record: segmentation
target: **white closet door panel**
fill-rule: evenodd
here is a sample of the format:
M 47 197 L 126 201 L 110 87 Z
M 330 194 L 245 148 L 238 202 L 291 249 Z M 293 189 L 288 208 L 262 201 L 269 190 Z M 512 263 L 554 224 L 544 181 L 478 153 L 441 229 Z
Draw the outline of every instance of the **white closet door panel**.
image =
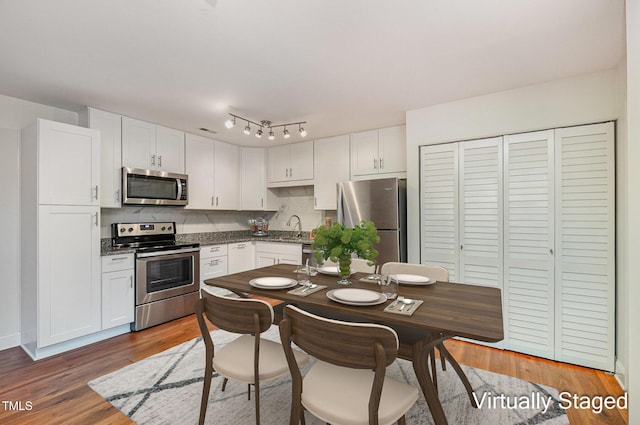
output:
M 554 262 L 553 258 L 554 238 L 554 202 L 553 189 L 554 173 L 553 160 L 554 154 L 553 147 L 554 135 L 552 131 L 546 131 L 504 136 L 504 292 L 505 348 L 548 358 L 554 358 Z
M 613 123 L 556 129 L 556 198 L 559 205 L 556 215 L 556 247 L 559 256 L 556 267 L 556 315 L 558 326 L 556 336 L 556 359 L 563 361 L 606 370 L 614 370 L 615 271 L 614 242 L 615 223 L 614 148 L 614 132 Z
M 459 192 L 460 256 L 460 269 L 459 282 L 502 288 L 503 277 L 502 172 L 502 137 L 463 142 L 459 144 Z
M 442 144 L 444 145 L 421 146 L 421 263 L 426 264 L 439 265 L 448 269 L 450 281 L 457 282 L 459 278 L 458 253 L 459 247 L 458 226 L 458 144 Z

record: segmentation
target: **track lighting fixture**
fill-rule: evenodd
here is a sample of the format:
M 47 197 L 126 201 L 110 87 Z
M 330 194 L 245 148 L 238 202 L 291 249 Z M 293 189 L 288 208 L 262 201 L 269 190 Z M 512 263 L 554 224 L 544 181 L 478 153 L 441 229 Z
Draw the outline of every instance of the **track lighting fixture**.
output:
M 232 118 L 227 119 L 225 123 L 226 128 L 228 128 L 229 129 L 234 127 L 236 123 L 236 117 L 234 116 L 232 116 Z
M 267 120 L 263 120 L 259 123 L 253 121 L 230 113 L 231 118 L 227 119 L 225 122 L 225 127 L 229 129 L 233 128 L 236 123 L 236 119 L 247 122 L 243 132 L 247 135 L 251 135 L 251 130 L 250 123 L 260 128 L 255 133 L 256 138 L 261 138 L 265 128 L 268 129 L 268 140 L 275 140 L 275 134 L 273 129 L 279 127 L 284 127 L 283 132 L 283 138 L 288 139 L 291 137 L 289 130 L 285 127 L 297 125 L 299 126 L 299 133 L 301 137 L 305 137 L 307 134 L 306 130 L 302 126 L 302 124 L 306 124 L 306 121 L 300 122 L 295 122 L 283 124 L 272 124 L 272 122 Z

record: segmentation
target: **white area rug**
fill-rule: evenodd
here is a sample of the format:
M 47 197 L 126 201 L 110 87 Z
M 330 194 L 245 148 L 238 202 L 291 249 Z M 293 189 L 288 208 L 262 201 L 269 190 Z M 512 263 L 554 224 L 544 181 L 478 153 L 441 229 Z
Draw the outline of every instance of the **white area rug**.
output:
M 155 425 L 196 424 L 198 420 L 204 369 L 204 345 L 201 338 L 197 338 L 89 382 L 90 387 L 137 423 L 143 425 Z M 439 395 L 450 425 L 518 424 L 569 424 L 568 418 L 557 402 L 558 392 L 554 389 L 514 378 L 469 367 L 462 366 L 470 381 L 479 401 L 485 396 L 484 404 L 478 410 L 472 407 L 462 384 L 452 367 L 443 372 L 437 361 Z M 247 399 L 247 385 L 229 381 L 225 391 L 221 392 L 222 378 L 214 374 L 205 423 L 213 425 L 255 425 L 253 394 L 251 400 Z M 289 377 L 261 384 L 261 421 L 263 425 L 279 425 L 288 424 L 291 398 L 291 386 Z M 422 393 L 417 402 L 406 416 L 408 425 L 433 424 L 432 418 Z M 397 359 L 386 373 L 398 380 L 417 385 L 411 363 Z M 217 330 L 211 333 L 217 348 L 234 338 L 233 334 Z M 278 331 L 275 326 L 262 335 L 268 338 L 277 339 Z M 323 423 L 307 413 L 306 424 L 319 425 Z M 545 412 L 540 400 L 552 400 Z M 539 404 L 540 408 L 523 408 L 528 404 L 532 406 Z M 510 409 L 516 402 L 519 407 Z

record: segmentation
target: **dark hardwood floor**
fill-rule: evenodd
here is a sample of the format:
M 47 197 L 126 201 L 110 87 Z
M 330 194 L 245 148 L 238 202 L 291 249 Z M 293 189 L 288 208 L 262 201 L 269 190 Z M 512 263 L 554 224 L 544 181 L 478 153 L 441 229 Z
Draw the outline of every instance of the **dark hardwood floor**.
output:
M 200 332 L 194 315 L 139 332 L 127 334 L 35 362 L 18 347 L 0 352 L 0 425 L 48 424 L 132 424 L 130 420 L 89 388 L 86 382 L 198 336 Z M 603 372 L 541 359 L 530 356 L 488 348 L 460 341 L 449 341 L 446 345 L 452 354 L 463 364 L 532 381 L 582 395 L 619 395 L 623 393 L 614 377 Z M 592 424 L 618 425 L 628 423 L 627 411 L 609 410 L 597 415 L 588 410 L 571 409 L 568 413 L 571 424 L 577 425 Z M 11 410 L 18 407 L 15 402 L 21 402 L 20 407 L 26 410 Z M 194 400 L 194 409 L 199 409 L 199 400 Z M 32 407 L 28 411 L 28 402 Z

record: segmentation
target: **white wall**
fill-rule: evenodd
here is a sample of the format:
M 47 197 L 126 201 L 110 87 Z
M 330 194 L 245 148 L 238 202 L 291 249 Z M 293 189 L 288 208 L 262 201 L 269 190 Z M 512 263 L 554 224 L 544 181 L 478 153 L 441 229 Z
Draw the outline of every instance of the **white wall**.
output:
M 625 257 L 627 284 L 626 298 L 629 304 L 627 324 L 624 334 L 620 336 L 628 340 L 627 349 L 628 361 L 626 365 L 627 371 L 627 386 L 631 403 L 629 409 L 629 424 L 640 424 L 640 355 L 640 333 L 637 326 L 640 321 L 640 309 L 636 307 L 640 301 L 640 225 L 640 90 L 640 26 L 640 3 L 636 1 L 626 1 L 627 36 L 626 105 L 627 122 L 626 131 L 626 153 L 622 160 L 626 162 L 627 174 L 624 187 L 619 187 L 619 191 L 624 190 L 627 198 L 627 208 L 626 221 L 619 224 L 620 233 L 624 233 L 627 237 L 626 244 L 617 254 Z
M 18 144 L 19 130 L 39 118 L 44 118 L 72 124 L 77 124 L 77 113 L 4 96 L 0 96 L 0 179 L 1 183 L 0 188 L 0 221 L 2 228 L 0 235 L 0 350 L 18 345 L 20 340 L 19 333 L 19 320 L 18 249 L 19 192 L 18 188 L 19 180 L 19 159 Z

